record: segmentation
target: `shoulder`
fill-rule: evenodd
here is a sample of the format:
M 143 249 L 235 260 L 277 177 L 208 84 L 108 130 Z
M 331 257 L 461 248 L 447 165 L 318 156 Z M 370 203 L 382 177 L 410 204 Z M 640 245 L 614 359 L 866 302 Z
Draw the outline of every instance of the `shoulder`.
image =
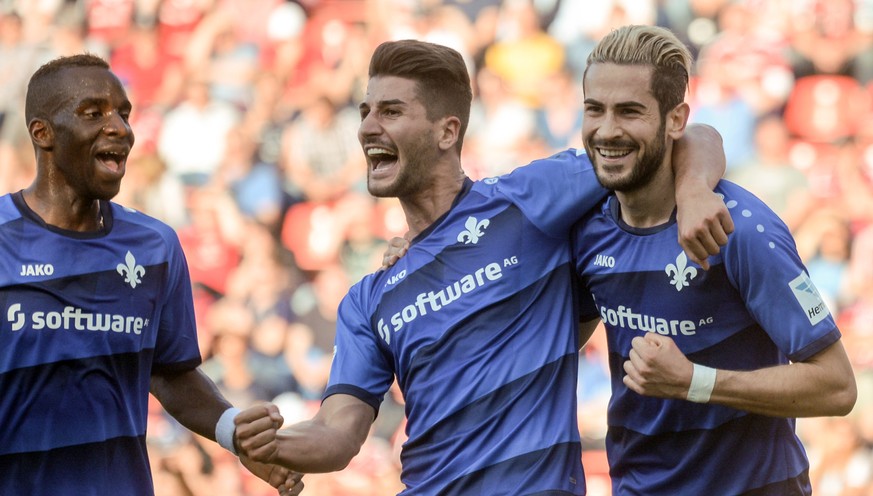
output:
M 774 211 L 764 202 L 748 190 L 736 184 L 726 180 L 721 180 L 715 190 L 723 199 L 730 213 L 738 231 L 750 230 L 760 230 L 762 226 L 772 225 L 777 227 L 784 228 L 784 223 Z
M 124 226 L 135 230 L 144 237 L 151 236 L 159 237 L 170 243 L 178 244 L 178 236 L 176 232 L 172 227 L 160 220 L 135 209 L 111 202 L 113 224 L 113 228 Z
M 794 240 L 790 231 L 781 218 L 765 203 L 749 191 L 729 181 L 722 180 L 716 188 L 716 192 L 722 195 L 734 223 L 735 229 L 728 239 L 727 252 L 742 250 L 748 255 L 757 257 L 761 256 L 765 257 L 771 250 L 784 251 L 796 251 Z
M 486 178 L 476 181 L 474 187 L 478 190 L 489 190 L 500 191 L 506 194 L 528 194 L 534 192 L 547 201 L 549 193 L 565 195 L 566 194 L 582 195 L 589 194 L 593 191 L 602 189 L 597 180 L 590 161 L 585 151 L 571 148 L 516 168 L 504 175 Z
M 365 308 L 369 306 L 371 302 L 378 302 L 378 295 L 381 294 L 381 288 L 390 283 L 392 284 L 402 279 L 405 275 L 406 270 L 398 270 L 393 267 L 385 270 L 378 270 L 364 276 L 357 282 L 351 285 L 344 299 L 345 304 L 353 304 L 358 307 Z
M 510 173 L 528 171 L 532 169 L 536 170 L 543 168 L 561 168 L 570 171 L 592 170 L 592 165 L 589 158 L 584 149 L 569 148 L 544 158 L 535 160 L 524 166 L 518 168 Z
M 7 222 L 21 217 L 20 213 L 14 204 L 11 193 L 8 193 L 0 196 L 0 224 L 3 224 Z

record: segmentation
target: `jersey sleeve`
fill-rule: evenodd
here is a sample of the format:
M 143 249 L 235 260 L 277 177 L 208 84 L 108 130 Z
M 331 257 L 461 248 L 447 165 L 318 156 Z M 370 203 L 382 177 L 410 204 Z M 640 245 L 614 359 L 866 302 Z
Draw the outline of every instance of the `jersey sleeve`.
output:
M 553 236 L 566 236 L 570 226 L 602 200 L 608 192 L 599 184 L 589 159 L 583 150 L 568 149 L 545 159 L 537 160 L 516 169 L 500 179 L 499 186 L 501 192 L 512 200 L 537 227 L 547 234 Z
M 594 295 L 589 289 L 586 283 L 579 275 L 582 271 L 577 254 L 581 253 L 580 244 L 585 242 L 583 233 L 585 224 L 591 217 L 591 211 L 572 227 L 570 238 L 571 253 L 573 254 L 573 266 L 574 272 L 573 276 L 574 294 L 574 299 L 579 317 L 579 323 L 587 322 L 600 317 L 595 302 Z
M 152 369 L 156 372 L 179 372 L 196 368 L 201 362 L 201 355 L 199 350 L 190 277 L 187 262 L 177 237 L 173 236 L 168 240 L 168 266 L 166 292 L 162 301 L 163 307 L 156 342 Z
M 327 397 L 334 394 L 349 394 L 367 403 L 377 412 L 384 396 L 393 382 L 394 378 L 393 368 L 379 345 L 376 332 L 371 326 L 358 297 L 362 294 L 360 285 L 354 285 L 339 306 L 334 352 L 328 385 L 323 397 Z
M 732 214 L 736 228 L 724 250 L 724 261 L 729 277 L 742 296 L 749 311 L 778 347 L 789 359 L 796 362 L 805 360 L 837 341 L 841 337 L 836 324 L 821 296 L 810 279 L 797 251 L 794 240 L 785 224 L 762 202 L 749 193 L 733 195 L 729 188 L 726 203 Z

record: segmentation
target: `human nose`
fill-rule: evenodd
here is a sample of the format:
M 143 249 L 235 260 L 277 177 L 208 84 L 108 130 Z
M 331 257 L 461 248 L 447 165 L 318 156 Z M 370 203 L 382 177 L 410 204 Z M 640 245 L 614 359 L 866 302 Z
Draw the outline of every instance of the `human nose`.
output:
M 365 137 L 378 135 L 381 131 L 381 127 L 378 123 L 372 112 L 362 116 L 358 132 L 359 138 L 363 142 Z
M 599 119 L 596 136 L 603 139 L 609 139 L 618 137 L 622 134 L 621 128 L 613 113 L 607 112 Z
M 132 130 L 128 121 L 117 112 L 113 112 L 108 117 L 106 124 L 103 125 L 102 131 L 107 134 L 121 135 L 124 136 L 132 134 Z

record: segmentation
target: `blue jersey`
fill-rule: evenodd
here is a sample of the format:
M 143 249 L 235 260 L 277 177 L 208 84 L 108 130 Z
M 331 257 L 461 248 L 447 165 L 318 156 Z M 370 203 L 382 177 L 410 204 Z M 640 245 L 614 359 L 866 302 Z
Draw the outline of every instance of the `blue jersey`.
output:
M 334 359 L 326 396 L 339 393 L 354 395 L 377 409 L 395 377 L 405 397 L 408 439 L 401 454 L 404 495 L 470 495 L 585 494 L 575 400 L 578 344 L 569 235 L 572 224 L 604 197 L 586 155 L 570 150 L 519 168 L 507 175 L 475 182 L 467 180 L 450 210 L 413 241 L 406 256 L 388 270 L 366 276 L 350 290 L 340 306 Z
M 0 495 L 48 495 L 60 493 L 89 496 L 153 494 L 145 440 L 149 387 L 151 372 L 193 369 L 200 363 L 187 266 L 175 233 L 167 226 L 140 213 L 106 202 L 101 205 L 105 228 L 101 232 L 75 233 L 47 225 L 25 205 L 20 193 L 0 197 L 0 302 L 2 306 L 0 333 Z
M 721 369 L 750 370 L 805 360 L 837 341 L 841 335 L 806 272 L 788 229 L 770 209 L 750 193 L 731 182 L 721 181 L 716 190 L 724 199 L 734 221 L 736 229 L 706 272 L 689 260 L 679 246 L 675 219 L 656 228 L 634 229 L 620 221 L 617 198 L 611 196 L 581 222 L 574 236 L 581 284 L 590 291 L 607 332 L 613 395 L 609 403 L 607 448 L 614 495 L 741 494 L 754 491 L 755 495 L 809 495 L 806 454 L 794 431 L 794 419 L 766 417 L 718 405 L 644 397 L 628 389 L 622 381 L 624 361 L 628 359 L 632 339 L 650 331 L 671 337 L 692 362 Z

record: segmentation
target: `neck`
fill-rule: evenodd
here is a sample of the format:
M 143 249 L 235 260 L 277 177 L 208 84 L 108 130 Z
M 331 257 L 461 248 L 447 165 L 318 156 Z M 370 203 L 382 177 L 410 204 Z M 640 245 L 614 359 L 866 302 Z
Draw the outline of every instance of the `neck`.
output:
M 87 200 L 79 198 L 66 199 L 59 195 L 44 195 L 34 188 L 29 188 L 23 191 L 23 197 L 29 208 L 47 224 L 65 230 L 82 232 L 97 231 L 103 228 L 104 221 L 100 204 L 100 200 L 96 199 Z
M 400 198 L 400 202 L 405 214 L 408 228 L 407 239 L 411 240 L 429 227 L 450 209 L 455 199 L 462 188 L 466 176 L 459 167 L 456 172 L 449 177 L 436 178 L 433 185 L 420 193 L 411 197 Z
M 616 192 L 616 196 L 619 202 L 622 220 L 629 226 L 637 228 L 647 228 L 661 225 L 669 221 L 676 205 L 675 200 L 675 193 L 674 176 L 670 165 L 666 163 L 648 184 L 634 191 Z

